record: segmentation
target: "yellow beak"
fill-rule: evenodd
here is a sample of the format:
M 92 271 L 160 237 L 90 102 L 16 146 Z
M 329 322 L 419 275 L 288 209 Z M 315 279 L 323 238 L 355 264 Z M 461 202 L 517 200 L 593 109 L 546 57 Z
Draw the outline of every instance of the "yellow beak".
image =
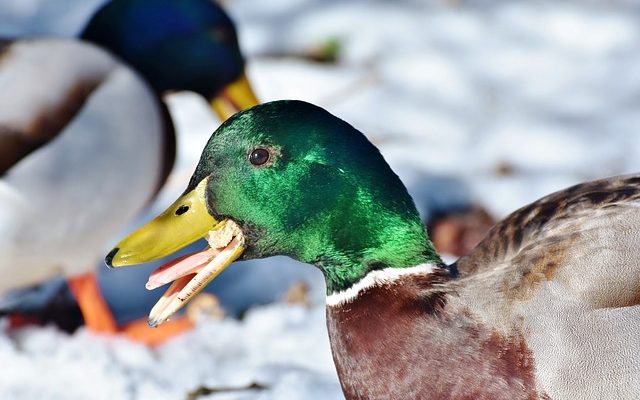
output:
M 106 256 L 105 263 L 111 267 L 117 267 L 149 262 L 166 256 L 206 235 L 209 246 L 202 251 L 181 257 L 165 264 L 152 273 L 146 286 L 149 290 L 173 282 L 151 310 L 148 321 L 150 326 L 154 327 L 164 322 L 175 313 L 242 254 L 244 250 L 244 237 L 241 230 L 234 221 L 227 219 L 218 221 L 207 212 L 205 193 L 208 178 L 205 178 L 191 191 L 182 196 L 160 215 L 125 238 Z
M 205 190 L 208 178 L 204 178 L 195 189 L 179 198 L 166 210 L 154 219 L 133 232 L 117 244 L 115 248 L 106 256 L 105 263 L 110 267 L 119 267 L 149 262 L 166 256 L 192 243 L 206 235 L 209 231 L 213 230 L 221 223 L 208 214 L 205 198 Z
M 236 113 L 243 110 L 257 105 L 259 102 L 255 95 L 247 78 L 244 72 L 238 79 L 225 87 L 219 95 L 211 101 L 211 107 L 221 120 L 224 121 Z

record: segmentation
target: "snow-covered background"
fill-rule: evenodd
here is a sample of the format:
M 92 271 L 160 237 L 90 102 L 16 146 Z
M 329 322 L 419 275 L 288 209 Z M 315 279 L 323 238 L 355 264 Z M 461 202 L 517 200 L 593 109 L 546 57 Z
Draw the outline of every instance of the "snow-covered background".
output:
M 477 202 L 498 218 L 547 193 L 584 180 L 640 170 L 640 7 L 633 1 L 428 1 L 226 0 L 225 5 L 237 22 L 243 49 L 249 61 L 247 70 L 261 101 L 294 97 L 319 104 L 368 134 L 407 185 L 424 215 L 452 203 Z M 203 321 L 196 330 L 154 350 L 119 339 L 95 337 L 82 329 L 71 337 L 52 328 L 29 328 L 0 336 L 0 399 L 183 399 L 199 387 L 219 388 L 242 387 L 255 383 L 266 388 L 201 395 L 208 399 L 340 399 L 341 394 L 332 364 L 324 326 L 320 276 L 311 268 L 278 259 L 248 266 L 264 276 L 287 277 L 287 271 L 296 271 L 314 288 L 312 308 L 276 304 L 252 308 L 242 320 Z M 101 0 L 1 0 L 0 5 L 0 35 L 76 33 Z M 159 210 L 184 188 L 206 140 L 218 124 L 204 101 L 191 93 L 179 93 L 168 98 L 179 132 L 179 166 L 153 209 Z M 338 47 L 336 63 L 316 63 L 308 56 L 329 44 Z M 250 293 L 262 290 L 254 281 L 249 280 Z

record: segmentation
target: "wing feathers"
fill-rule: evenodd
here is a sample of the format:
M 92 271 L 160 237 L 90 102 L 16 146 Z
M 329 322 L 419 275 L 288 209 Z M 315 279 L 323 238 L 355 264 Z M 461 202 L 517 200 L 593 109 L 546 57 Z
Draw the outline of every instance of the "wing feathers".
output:
M 640 175 L 631 175 L 584 183 L 550 195 L 516 211 L 495 226 L 478 246 L 456 263 L 461 281 L 471 285 L 482 280 L 481 286 L 493 292 L 500 292 L 498 296 L 509 302 L 530 299 L 543 282 L 554 281 L 566 298 L 585 303 L 594 308 L 621 307 L 640 304 L 640 198 Z

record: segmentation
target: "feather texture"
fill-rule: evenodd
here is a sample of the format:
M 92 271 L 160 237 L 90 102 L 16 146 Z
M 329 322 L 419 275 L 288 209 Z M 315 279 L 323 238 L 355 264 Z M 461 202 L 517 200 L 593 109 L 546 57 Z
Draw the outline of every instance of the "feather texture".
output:
M 5 164 L 5 173 L 0 178 L 0 274 L 11 279 L 0 280 L 0 293 L 10 289 L 33 284 L 60 273 L 68 275 L 84 272 L 93 268 L 107 241 L 127 224 L 155 193 L 165 161 L 162 156 L 165 142 L 163 118 L 156 96 L 137 74 L 97 47 L 72 40 L 54 39 L 19 40 L 7 46 L 0 61 L 0 130 L 14 136 L 15 147 L 2 147 L 2 151 L 9 154 L 13 161 Z
M 515 212 L 494 227 L 474 250 L 442 273 L 399 277 L 395 283 L 370 287 L 349 303 L 328 308 L 327 319 L 336 364 L 348 399 L 380 398 L 483 399 L 566 399 L 635 398 L 640 391 L 640 331 L 636 328 L 640 315 L 640 257 L 637 253 L 640 243 L 640 175 L 631 175 L 584 183 L 550 195 Z

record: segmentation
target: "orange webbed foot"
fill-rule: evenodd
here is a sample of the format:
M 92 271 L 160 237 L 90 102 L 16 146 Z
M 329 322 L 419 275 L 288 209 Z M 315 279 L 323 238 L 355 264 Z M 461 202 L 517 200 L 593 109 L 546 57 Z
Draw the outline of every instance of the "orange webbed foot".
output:
M 170 339 L 190 330 L 194 328 L 194 323 L 189 319 L 185 317 L 179 317 L 172 320 L 168 321 L 157 327 L 153 328 L 149 327 L 146 319 L 137 320 L 125 326 L 121 331 L 130 339 L 137 342 L 143 343 L 149 346 L 156 346 L 162 344 Z

